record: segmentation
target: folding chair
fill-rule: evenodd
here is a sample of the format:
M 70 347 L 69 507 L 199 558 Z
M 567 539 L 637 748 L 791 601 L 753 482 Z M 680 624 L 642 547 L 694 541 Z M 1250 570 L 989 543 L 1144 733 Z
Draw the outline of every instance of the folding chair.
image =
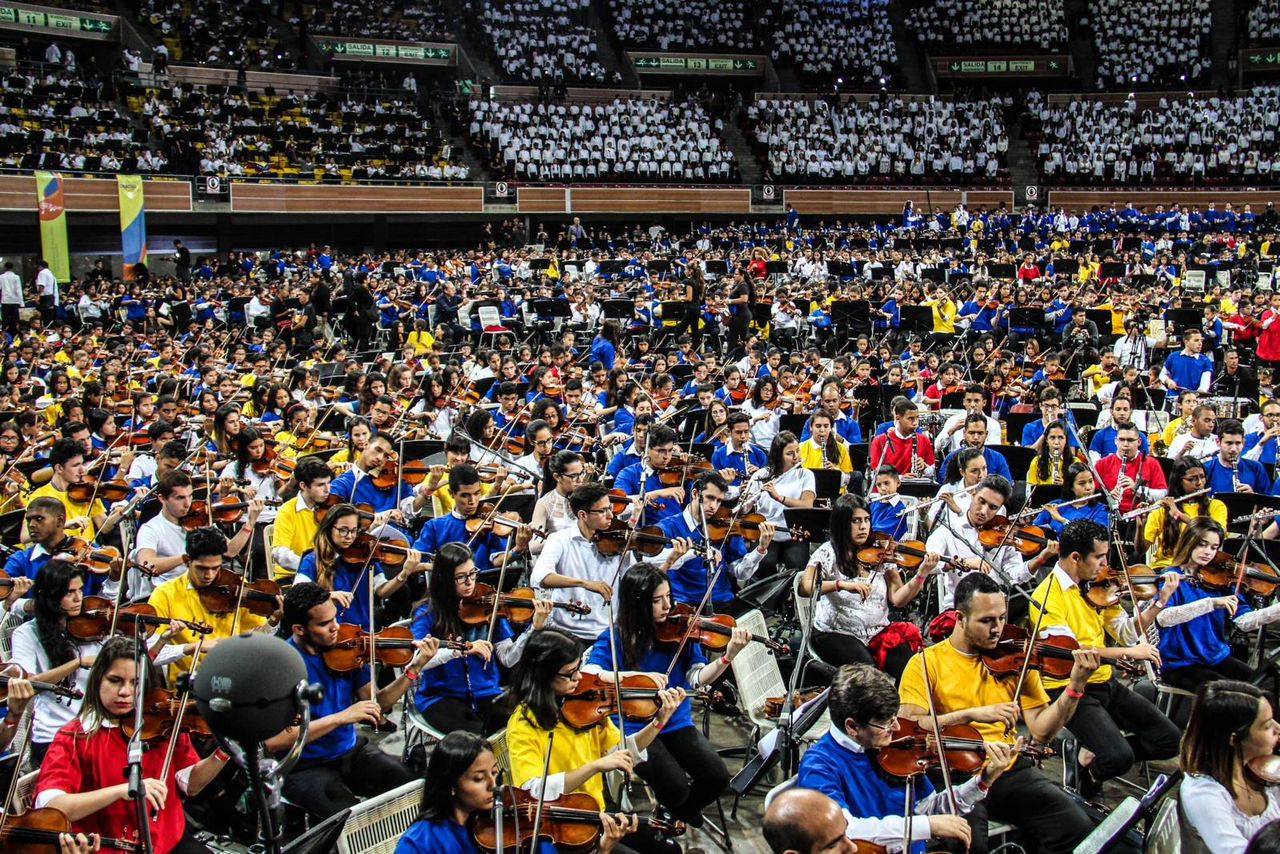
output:
M 362 802 L 353 807 L 337 843 L 338 854 L 392 854 L 400 838 L 417 818 L 421 808 L 422 782 L 415 780 L 383 794 Z

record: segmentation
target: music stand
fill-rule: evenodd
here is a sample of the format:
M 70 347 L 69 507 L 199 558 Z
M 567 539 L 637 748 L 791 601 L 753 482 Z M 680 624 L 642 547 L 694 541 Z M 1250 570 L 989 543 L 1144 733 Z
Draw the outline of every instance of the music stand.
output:
M 1198 329 L 1203 327 L 1203 309 L 1184 309 L 1170 309 L 1165 312 L 1165 319 L 1167 323 L 1174 327 L 1179 334 L 1182 330 L 1194 328 Z
M 536 299 L 533 303 L 533 309 L 536 316 L 541 320 L 554 320 L 558 318 L 569 318 L 572 314 L 571 306 L 566 300 L 546 299 Z
M 900 310 L 900 328 L 902 332 L 926 335 L 931 334 L 933 330 L 933 311 L 931 307 L 925 306 L 902 306 Z
M 605 319 L 613 318 L 630 321 L 635 313 L 635 304 L 633 300 L 629 299 L 609 299 L 602 302 L 602 314 Z
M 870 324 L 870 303 L 865 300 L 841 300 L 833 303 L 831 308 L 833 323 L 837 326 L 848 326 L 856 324 Z M 930 309 L 930 330 L 932 327 L 932 313 Z
M 784 275 L 789 273 L 789 263 L 786 261 L 766 261 L 765 266 L 766 275 Z
M 1015 307 L 1010 310 L 1008 324 L 1010 329 L 1017 328 L 1021 329 L 1025 328 L 1042 329 L 1046 326 L 1045 311 L 1040 308 Z

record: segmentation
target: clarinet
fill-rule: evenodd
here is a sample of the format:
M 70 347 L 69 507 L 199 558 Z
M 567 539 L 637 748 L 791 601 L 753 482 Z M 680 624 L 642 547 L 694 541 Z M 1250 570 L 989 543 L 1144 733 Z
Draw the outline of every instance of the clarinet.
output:
M 1233 462 L 1231 467 L 1232 483 L 1232 491 L 1239 493 L 1240 481 L 1238 474 L 1238 460 Z

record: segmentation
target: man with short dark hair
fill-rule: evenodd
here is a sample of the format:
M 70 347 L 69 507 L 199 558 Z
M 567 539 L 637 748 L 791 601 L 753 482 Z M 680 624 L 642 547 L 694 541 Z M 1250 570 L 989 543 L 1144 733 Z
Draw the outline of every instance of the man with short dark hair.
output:
M 1160 500 L 1168 491 L 1167 482 L 1159 462 L 1149 454 L 1140 453 L 1140 430 L 1132 423 L 1123 423 L 1116 426 L 1116 453 L 1099 461 L 1096 466 L 1096 472 L 1105 488 L 1119 504 L 1119 509 L 1122 514 L 1134 509 L 1139 500 L 1143 503 Z
M 73 438 L 64 438 L 57 441 L 50 450 L 49 461 L 54 472 L 49 482 L 35 490 L 28 497 L 28 501 L 43 497 L 50 497 L 62 502 L 66 516 L 66 529 L 69 534 L 93 542 L 96 537 L 113 529 L 123 516 L 123 503 L 117 506 L 108 514 L 100 499 L 94 498 L 92 503 L 77 503 L 68 496 L 68 486 L 85 482 L 86 474 L 85 458 L 87 451 L 82 443 Z M 25 528 L 21 531 L 20 538 L 25 545 L 28 541 L 28 534 Z
M 1204 465 L 1208 486 L 1213 494 L 1234 492 L 1267 495 L 1270 490 L 1270 479 L 1261 463 L 1242 457 L 1245 440 L 1243 424 L 1237 419 L 1224 419 L 1218 422 L 1218 453 Z
M 964 411 L 951 416 L 943 425 L 934 441 L 936 452 L 941 455 L 947 455 L 963 447 L 963 437 L 969 417 L 973 415 L 983 415 L 987 424 L 987 442 L 994 444 L 1001 444 L 1003 439 L 1003 428 L 998 420 L 985 414 L 987 395 L 985 387 L 977 383 L 971 383 L 965 387 L 962 406 Z
M 491 532 L 473 537 L 466 529 L 467 519 L 477 513 L 482 492 L 482 486 L 478 470 L 473 465 L 463 464 L 450 469 L 448 483 L 454 502 L 454 507 L 448 514 L 430 519 L 422 528 L 413 547 L 425 555 L 435 555 L 444 544 L 452 542 L 468 543 L 473 553 L 476 570 L 483 572 L 499 566 L 518 553 L 526 553 L 531 535 L 528 527 L 521 527 L 515 535 L 512 547 L 508 549 L 505 539 Z M 513 582 L 517 579 L 512 575 Z
M 292 578 L 304 556 L 312 550 L 319 523 L 315 510 L 329 498 L 332 471 L 324 461 L 316 457 L 304 457 L 295 467 L 293 476 L 299 490 L 294 498 L 282 504 L 275 520 L 272 541 L 273 577 L 278 581 Z
M 989 438 L 988 429 L 988 418 L 980 413 L 971 413 L 964 418 L 962 439 L 959 447 L 946 457 L 938 473 L 939 482 L 944 482 L 952 459 L 965 447 L 980 450 L 987 464 L 988 475 L 1003 477 L 1011 482 L 1015 480 L 1003 455 L 986 446 Z
M 644 461 L 621 470 L 614 485 L 635 501 L 632 512 L 643 525 L 653 525 L 679 513 L 685 492 L 683 485 L 669 486 L 662 483 L 658 471 L 669 466 L 675 448 L 676 434 L 671 428 L 658 423 L 650 429 L 646 444 L 646 453 Z
M 28 594 L 40 570 L 70 539 L 65 530 L 65 507 L 56 498 L 44 497 L 32 500 L 26 505 L 24 522 L 31 545 L 11 555 L 4 565 L 4 572 L 13 580 L 2 607 L 2 611 L 12 611 L 14 604 Z M 85 585 L 96 579 L 95 587 L 101 587 L 103 576 L 90 573 Z M 24 611 L 29 612 L 31 606 L 24 604 Z
M 873 470 L 885 464 L 891 465 L 905 477 L 916 478 L 929 478 L 935 474 L 937 459 L 932 442 L 928 435 L 919 429 L 919 411 L 915 404 L 905 398 L 895 398 L 892 408 L 894 422 L 887 431 L 875 437 L 870 446 L 870 465 Z
M 367 667 L 339 673 L 325 663 L 323 653 L 333 648 L 338 639 L 337 611 L 327 590 L 314 583 L 300 582 L 291 587 L 285 599 L 282 623 L 289 642 L 298 652 L 307 666 L 307 682 L 322 685 L 323 699 L 312 703 L 312 717 L 300 761 L 285 778 L 283 790 L 286 797 L 320 820 L 357 804 L 360 797 L 374 796 L 408 783 L 412 776 L 404 765 L 356 733 L 355 724 L 377 724 L 414 683 L 425 665 L 436 654 L 439 644 L 433 637 L 414 641 L 415 655 L 399 677 L 373 695 Z M 274 753 L 288 749 L 299 737 L 298 727 L 292 727 L 266 741 L 266 748 Z
M 1074 660 L 1067 691 L 1051 702 L 1042 685 L 1038 670 L 1028 670 L 1024 681 L 996 678 L 987 671 L 980 654 L 995 648 L 1005 629 L 1008 613 L 1006 595 L 989 575 L 971 572 L 955 588 L 956 621 L 949 638 L 915 655 L 907 664 L 899 690 L 900 706 L 897 714 L 931 728 L 930 714 L 936 714 L 938 727 L 967 723 L 977 729 L 983 740 L 1015 745 L 1018 720 L 1023 719 L 1034 742 L 1047 745 L 1071 719 L 1088 678 L 1099 667 L 1099 652 L 1086 649 L 1071 652 Z M 1083 809 L 1022 756 L 989 787 L 985 801 L 976 805 L 967 817 L 974 832 L 970 851 L 986 852 L 987 820 L 1012 822 L 1035 839 L 1042 849 L 1053 854 L 1067 854 L 1093 830 L 1093 823 Z
M 1218 442 L 1215 432 L 1217 425 L 1217 417 L 1215 409 L 1210 404 L 1197 404 L 1192 413 L 1189 431 L 1177 435 L 1168 450 L 1168 456 L 1176 461 L 1185 457 L 1203 462 L 1213 457 L 1218 451 Z

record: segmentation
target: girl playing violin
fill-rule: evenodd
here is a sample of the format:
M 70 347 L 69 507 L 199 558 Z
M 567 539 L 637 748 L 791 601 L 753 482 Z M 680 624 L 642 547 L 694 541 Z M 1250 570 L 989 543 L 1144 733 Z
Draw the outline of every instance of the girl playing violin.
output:
M 755 489 L 756 508 L 778 530 L 762 563 L 761 571 L 763 575 L 772 575 L 780 563 L 795 571 L 802 569 L 808 558 L 808 546 L 806 542 L 794 540 L 786 529 L 785 509 L 812 508 L 816 497 L 815 479 L 813 473 L 801 465 L 800 444 L 795 434 L 783 430 L 774 437 L 768 455 L 768 465 L 753 474 L 750 489 Z
M 508 721 L 507 734 L 513 783 L 535 797 L 554 799 L 565 793 L 581 791 L 591 796 L 602 811 L 606 808 L 603 773 L 616 770 L 628 774 L 647 757 L 647 752 L 684 700 L 684 691 L 677 688 L 659 690 L 659 708 L 655 718 L 636 733 L 623 739 L 616 726 L 616 717 L 602 717 L 599 723 L 584 730 L 573 729 L 563 718 L 559 709 L 562 699 L 577 692 L 582 676 L 581 646 L 575 638 L 559 629 L 547 628 L 533 634 L 512 676 L 507 695 L 514 709 Z M 619 846 L 618 851 L 675 852 L 678 848 L 643 829 L 627 838 L 627 847 Z M 547 762 L 548 736 L 554 731 L 549 765 Z
M 728 669 L 731 661 L 751 640 L 749 632 L 735 626 L 724 655 L 708 664 L 696 637 L 682 644 L 658 642 L 656 634 L 672 610 L 671 589 L 664 572 L 654 565 L 640 564 L 626 571 L 620 580 L 616 632 L 606 631 L 596 640 L 583 671 L 608 675 L 616 671 L 661 676 L 657 681 L 669 689 L 679 689 L 682 699 L 654 741 L 648 745 L 648 756 L 634 768 L 636 773 L 652 786 L 657 802 L 678 819 L 698 827 L 702 824 L 701 809 L 714 802 L 729 784 L 729 774 L 725 764 L 694 723 L 690 703 L 684 692 L 712 685 Z M 638 737 L 653 725 L 627 720 L 625 727 L 628 736 Z
M 132 721 L 137 681 L 133 638 L 113 637 L 99 650 L 85 685 L 85 697 L 78 715 L 59 731 L 41 766 L 35 797 L 35 808 L 53 807 L 68 816 L 76 832 L 118 839 L 136 837 L 135 806 L 130 802 L 126 779 L 128 742 L 121 724 Z M 167 777 L 160 779 L 167 758 L 165 750 L 149 750 L 143 753 L 143 785 L 149 810 L 159 815 L 150 828 L 156 854 L 208 852 L 208 848 L 189 832 L 179 793 L 194 797 L 220 773 L 229 757 L 220 750 L 201 760 L 195 752 L 188 734 L 179 734 Z M 148 685 L 159 684 L 148 677 Z
M 1044 440 L 1036 456 L 1029 467 L 1027 481 L 1031 486 L 1048 485 L 1062 485 L 1065 481 L 1065 454 L 1068 441 L 1066 425 L 1060 421 L 1053 421 L 1045 427 Z
M 436 854 L 447 851 L 463 854 L 481 854 L 469 827 L 474 817 L 492 815 L 500 766 L 488 740 L 471 732 L 453 731 L 432 750 L 424 779 L 421 812 L 418 819 L 398 841 L 394 854 Z M 601 812 L 601 822 L 604 829 L 598 850 L 602 854 L 611 854 L 620 839 L 636 827 L 636 817 L 612 816 Z M 549 854 L 555 849 L 545 841 L 539 849 L 542 854 Z
M 265 549 L 265 530 L 267 525 L 274 523 L 278 511 L 274 503 L 279 500 L 284 485 L 276 474 L 269 468 L 268 449 L 264 436 L 255 428 L 244 427 L 236 438 L 236 457 L 230 471 L 236 480 L 247 481 L 250 497 L 262 500 L 267 503 L 258 516 L 253 536 L 252 566 L 259 577 L 265 577 L 268 566 Z M 261 474 L 258 470 L 265 467 L 266 471 Z M 276 453 L 280 453 L 280 447 L 276 446 Z
M 330 508 L 319 525 L 314 540 L 314 550 L 303 557 L 293 583 L 312 581 L 328 591 L 337 611 L 337 622 L 356 625 L 367 631 L 372 631 L 373 608 L 370 602 L 370 586 L 367 573 L 372 573 L 374 594 L 377 599 L 387 599 L 403 586 L 412 576 L 426 572 L 431 565 L 423 563 L 421 554 L 410 547 L 403 565 L 395 576 L 388 580 L 380 560 L 354 560 L 344 555 L 361 535 L 360 514 L 354 505 L 343 503 Z
M 346 445 L 337 451 L 328 461 L 335 474 L 340 474 L 344 472 L 358 459 L 368 443 L 372 435 L 372 427 L 367 419 L 359 417 L 352 417 L 348 422 Z
M 441 649 L 426 665 L 415 692 L 415 706 L 431 726 L 439 732 L 465 731 L 488 735 L 505 726 L 507 715 L 495 702 L 502 692 L 498 670 L 492 660 L 495 656 L 505 669 L 512 667 L 518 662 L 531 636 L 545 625 L 552 609 L 551 600 L 535 600 L 532 628 L 517 639 L 508 621 L 502 617 L 497 618 L 490 640 L 488 620 L 476 625 L 465 624 L 459 613 L 462 600 L 475 595 L 478 573 L 470 550 L 462 543 L 448 543 L 436 554 L 428 583 L 428 596 L 416 605 L 412 626 L 414 637 L 420 639 L 430 636 L 468 641 L 468 650 Z
M 905 609 L 924 588 L 940 561 L 936 553 L 927 553 L 913 579 L 906 583 L 895 565 L 888 563 L 877 566 L 862 564 L 857 552 L 869 544 L 872 517 L 865 499 L 848 493 L 834 501 L 828 528 L 831 537 L 813 554 L 799 587 L 801 596 L 812 596 L 816 578 L 822 589 L 814 617 L 813 648 L 826 663 L 836 666 L 859 663 L 874 665 L 898 681 L 910 656 L 924 647 L 920 631 L 910 624 L 890 622 L 890 608 Z
M 1194 850 L 1217 852 L 1244 852 L 1251 838 L 1267 824 L 1280 818 L 1280 790 L 1273 775 L 1254 769 L 1273 758 L 1280 735 L 1271 702 L 1260 688 L 1243 681 L 1214 681 L 1199 685 L 1181 747 L 1180 764 L 1185 776 L 1179 788 L 1178 802 L 1183 818 L 1184 839 L 1194 835 L 1199 845 Z
M 1138 533 L 1136 546 L 1139 551 L 1150 548 L 1148 564 L 1154 569 L 1169 567 L 1173 561 L 1173 552 L 1183 528 L 1194 518 L 1209 517 L 1225 528 L 1227 521 L 1227 510 L 1224 502 L 1206 493 L 1191 499 L 1186 496 L 1206 489 L 1207 481 L 1204 463 L 1194 459 L 1184 458 L 1174 462 L 1172 472 L 1169 477 L 1169 493 L 1146 518 L 1145 523 L 1137 528 Z
M 1076 462 L 1066 468 L 1060 504 L 1047 504 L 1032 524 L 1044 528 L 1052 528 L 1059 537 L 1064 527 L 1072 521 L 1081 518 L 1091 519 L 1106 528 L 1110 528 L 1110 517 L 1106 505 L 1099 500 L 1096 483 L 1090 470 L 1084 463 Z M 1095 496 L 1087 501 L 1079 501 L 1087 496 Z
M 310 438 L 313 432 L 310 425 L 312 412 L 305 404 L 294 402 L 286 404 L 282 409 L 282 427 L 274 435 L 276 442 L 275 451 L 278 455 L 291 459 L 298 458 L 303 441 Z
M 1247 634 L 1280 619 L 1280 602 L 1255 611 L 1241 591 L 1215 591 L 1199 581 L 1202 569 L 1212 563 L 1224 541 L 1224 529 L 1210 518 L 1196 518 L 1188 523 L 1181 533 L 1171 557 L 1172 572 L 1166 574 L 1158 597 L 1151 607 L 1157 608 L 1156 623 L 1160 627 L 1161 675 L 1172 686 L 1191 691 L 1204 682 L 1222 679 L 1252 680 L 1256 673 L 1248 664 L 1233 656 L 1229 636 L 1232 626 Z M 1233 566 L 1228 568 L 1228 574 L 1235 574 Z
M 724 401 L 717 398 L 711 401 L 707 407 L 702 431 L 694 440 L 695 444 L 710 443 L 718 446 L 723 444 L 727 439 L 729 410 Z

